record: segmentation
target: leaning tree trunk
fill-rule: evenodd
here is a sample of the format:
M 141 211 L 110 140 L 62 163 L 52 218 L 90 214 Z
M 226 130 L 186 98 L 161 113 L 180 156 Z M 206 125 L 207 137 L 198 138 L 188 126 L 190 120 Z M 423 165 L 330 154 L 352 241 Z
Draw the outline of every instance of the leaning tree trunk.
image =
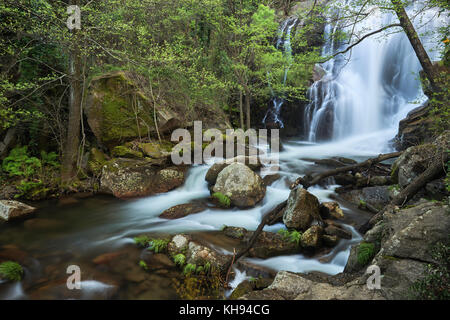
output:
M 401 25 L 409 40 L 423 69 L 426 76 L 430 83 L 432 89 L 437 92 L 439 90 L 437 82 L 437 76 L 435 70 L 431 61 L 426 51 L 423 46 L 417 33 L 406 12 L 403 4 L 401 0 L 391 0 L 392 4 L 394 5 L 394 9 L 397 15 Z
M 77 39 L 77 32 L 74 28 L 73 33 L 72 47 L 70 50 L 70 63 L 69 61 L 70 76 L 69 116 L 67 133 L 63 155 L 61 174 L 61 179 L 64 184 L 68 182 L 76 175 L 76 167 L 80 137 L 81 115 L 82 91 L 81 77 L 82 69 L 82 64 L 81 53 Z

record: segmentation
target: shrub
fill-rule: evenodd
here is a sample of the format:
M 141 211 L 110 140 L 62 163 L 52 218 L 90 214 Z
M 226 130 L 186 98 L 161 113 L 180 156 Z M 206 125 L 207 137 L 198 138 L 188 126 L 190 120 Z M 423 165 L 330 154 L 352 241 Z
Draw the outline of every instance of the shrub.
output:
M 19 281 L 22 279 L 23 273 L 23 268 L 18 263 L 10 261 L 8 261 L 0 264 L 0 275 L 8 280 L 13 281 Z
M 135 244 L 136 244 L 140 247 L 147 247 L 149 245 L 150 239 L 149 237 L 144 235 L 144 236 L 135 237 L 133 240 L 134 240 Z
M 450 264 L 450 246 L 439 241 L 432 250 L 432 256 L 436 263 L 427 265 L 423 274 L 423 278 L 415 282 L 410 288 L 410 294 L 414 299 L 427 300 L 450 300 L 450 274 L 449 270 Z
M 230 207 L 231 203 L 231 201 L 229 197 L 219 192 L 215 192 L 217 193 L 212 194 L 212 197 L 218 200 L 219 203 L 221 207 L 228 208 Z
M 181 267 L 183 267 L 186 261 L 186 259 L 185 255 L 180 253 L 180 254 L 175 255 L 173 259 L 176 265 L 177 265 Z
M 372 243 L 367 242 L 363 242 L 358 246 L 357 259 L 358 263 L 362 266 L 364 266 L 370 262 L 373 258 L 375 254 L 375 245 Z
M 158 253 L 165 252 L 167 249 L 167 245 L 168 247 L 169 240 L 163 239 L 152 239 L 149 243 L 149 250 L 156 252 L 154 253 Z

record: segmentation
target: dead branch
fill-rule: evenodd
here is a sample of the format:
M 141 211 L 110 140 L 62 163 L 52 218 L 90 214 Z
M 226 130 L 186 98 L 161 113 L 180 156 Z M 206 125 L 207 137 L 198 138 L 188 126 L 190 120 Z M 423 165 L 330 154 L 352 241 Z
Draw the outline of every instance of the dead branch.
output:
M 403 152 L 402 150 L 401 152 L 397 152 L 385 154 L 381 154 L 375 158 L 372 158 L 360 163 L 352 165 L 346 166 L 323 172 L 315 176 L 310 176 L 300 177 L 289 187 L 292 189 L 296 188 L 300 184 L 306 189 L 312 186 L 318 184 L 322 180 L 328 177 L 354 170 L 359 168 L 370 167 L 374 164 L 393 158 L 400 156 Z

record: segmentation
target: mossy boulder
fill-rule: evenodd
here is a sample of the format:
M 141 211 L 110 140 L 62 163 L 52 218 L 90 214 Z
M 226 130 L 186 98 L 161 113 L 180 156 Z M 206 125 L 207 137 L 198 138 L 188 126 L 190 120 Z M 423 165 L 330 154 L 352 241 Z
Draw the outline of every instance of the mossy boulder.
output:
M 145 81 L 138 76 L 129 72 L 123 71 L 119 71 L 106 74 L 93 78 L 90 83 L 85 111 L 89 126 L 100 143 L 110 148 L 121 143 L 138 138 L 144 138 L 156 134 L 156 127 L 154 121 L 155 116 L 152 102 L 145 93 Z M 160 132 L 164 132 L 172 130 L 180 125 L 180 121 L 177 115 L 166 107 L 159 107 L 156 109 L 158 122 L 158 128 Z
M 92 148 L 90 151 L 89 155 L 87 168 L 88 168 L 89 173 L 96 175 L 100 175 L 102 171 L 103 166 L 105 165 L 108 160 L 108 157 L 103 152 L 96 148 Z
M 119 158 L 108 161 L 103 168 L 100 183 L 100 191 L 104 193 L 111 194 L 119 198 L 126 198 L 141 197 L 159 193 L 167 192 L 182 185 L 184 181 L 186 168 L 182 167 L 175 167 L 161 168 L 159 164 L 146 159 L 134 159 Z
M 111 155 L 115 157 L 130 158 L 134 158 L 136 159 L 143 158 L 143 155 L 144 156 L 142 152 L 134 150 L 125 146 L 117 146 L 115 147 L 114 147 L 111 153 L 113 154 Z
M 239 163 L 233 163 L 228 166 L 219 173 L 215 184 L 213 188 L 213 193 L 221 193 L 230 198 L 231 204 L 241 208 L 253 207 L 265 197 L 266 187 L 260 176 L 253 172 L 250 168 L 243 164 Z

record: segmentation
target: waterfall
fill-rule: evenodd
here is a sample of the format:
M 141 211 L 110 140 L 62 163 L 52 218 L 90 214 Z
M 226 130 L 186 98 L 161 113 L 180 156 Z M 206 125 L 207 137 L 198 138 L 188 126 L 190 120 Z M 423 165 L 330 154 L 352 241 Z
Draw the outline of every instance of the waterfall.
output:
M 284 86 L 286 84 L 287 76 L 290 66 L 290 60 L 292 59 L 291 36 L 292 29 L 294 28 L 297 23 L 298 19 L 290 17 L 286 19 L 281 25 L 278 33 L 278 37 L 276 45 L 276 49 L 282 50 L 288 62 L 286 67 L 284 71 L 283 84 Z M 272 107 L 268 109 L 263 119 L 263 124 L 273 127 L 282 128 L 284 127 L 283 121 L 280 117 L 281 108 L 284 102 L 284 99 L 276 94 L 272 89 L 269 82 L 269 87 L 271 91 L 272 95 Z M 270 79 L 270 74 L 268 74 L 268 78 Z
M 305 109 L 305 123 L 304 132 L 307 140 L 313 142 L 327 140 L 340 140 L 352 137 L 372 134 L 376 132 L 387 132 L 387 140 L 395 135 L 399 121 L 420 103 L 426 99 L 421 88 L 419 77 L 421 66 L 405 34 L 388 29 L 384 33 L 367 38 L 344 55 L 339 55 L 323 64 L 322 68 L 327 72 L 323 78 L 312 85 L 308 91 L 308 98 L 310 102 Z M 429 8 L 415 18 L 414 24 L 432 60 L 439 59 L 436 47 L 439 40 L 423 33 L 434 31 L 445 23 L 446 17 L 438 17 L 437 11 Z M 382 13 L 376 8 L 367 8 L 372 12 L 364 21 L 359 23 L 354 30 L 355 34 L 365 34 L 397 21 L 395 16 Z M 325 29 L 326 43 L 322 49 L 323 56 L 330 56 L 334 53 L 345 49 L 349 44 L 334 39 L 331 35 L 340 28 L 339 23 L 335 24 L 329 23 Z M 410 18 L 417 13 L 422 4 L 417 2 L 407 9 Z M 352 26 L 341 28 L 348 32 L 352 31 Z M 345 4 L 349 1 L 339 1 Z

